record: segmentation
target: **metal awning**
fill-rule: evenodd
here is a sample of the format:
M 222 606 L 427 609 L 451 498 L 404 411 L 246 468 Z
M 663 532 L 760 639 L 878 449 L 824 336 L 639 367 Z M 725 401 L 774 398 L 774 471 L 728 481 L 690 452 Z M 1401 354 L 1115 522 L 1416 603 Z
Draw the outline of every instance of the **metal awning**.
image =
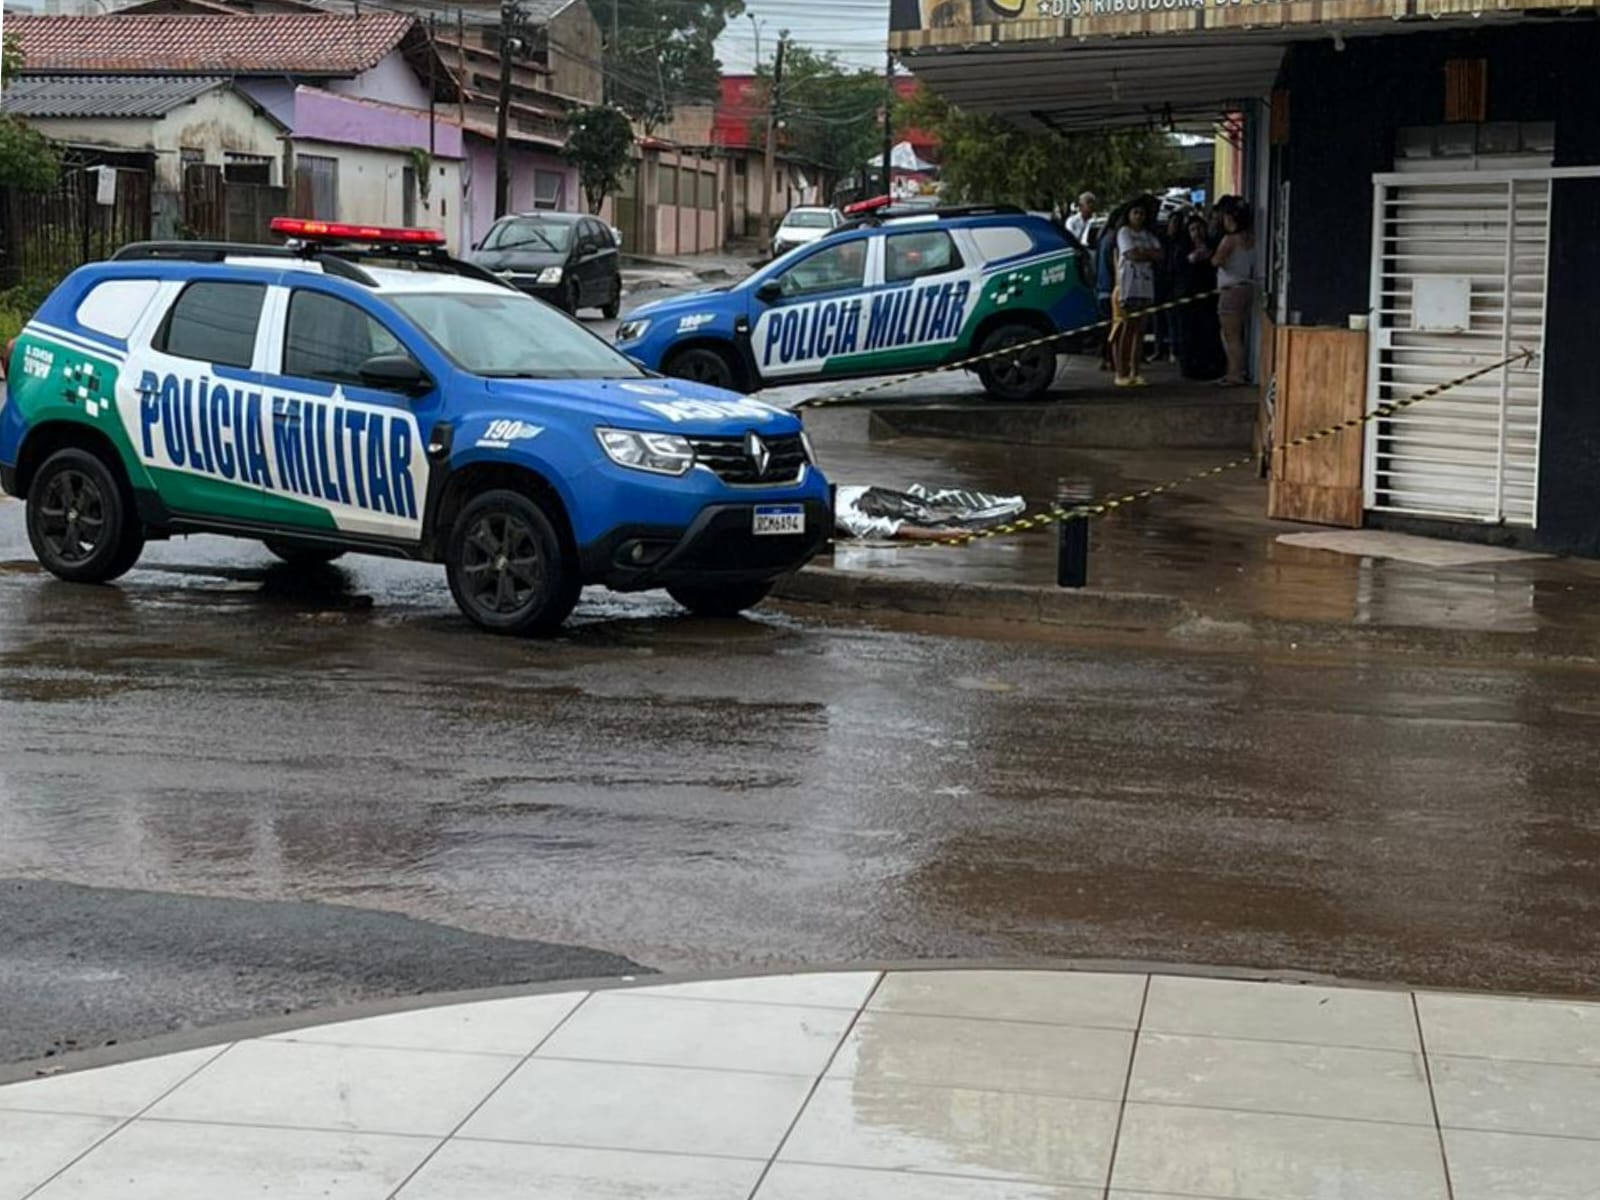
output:
M 969 112 L 992 113 L 1035 128 L 1069 131 L 1154 124 L 1181 130 L 1207 130 L 1221 115 L 1270 96 L 1288 45 L 1298 42 L 1437 31 L 1439 26 L 1432 20 L 1386 21 L 1338 24 L 1227 28 L 1110 37 L 1022 38 L 900 48 L 899 60 L 936 94 Z M 1485 13 L 1475 24 L 1516 19 L 1517 14 Z

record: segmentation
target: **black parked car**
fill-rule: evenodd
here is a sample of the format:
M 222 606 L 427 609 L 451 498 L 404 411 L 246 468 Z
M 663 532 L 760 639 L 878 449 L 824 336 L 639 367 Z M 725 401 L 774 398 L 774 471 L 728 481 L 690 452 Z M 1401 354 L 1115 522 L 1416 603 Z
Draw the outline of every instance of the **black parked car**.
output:
M 618 316 L 622 291 L 619 264 L 619 249 L 611 228 L 596 218 L 578 214 L 543 211 L 500 217 L 469 256 L 473 262 L 506 278 L 518 289 L 574 313 L 584 307 L 598 307 L 609 320 Z

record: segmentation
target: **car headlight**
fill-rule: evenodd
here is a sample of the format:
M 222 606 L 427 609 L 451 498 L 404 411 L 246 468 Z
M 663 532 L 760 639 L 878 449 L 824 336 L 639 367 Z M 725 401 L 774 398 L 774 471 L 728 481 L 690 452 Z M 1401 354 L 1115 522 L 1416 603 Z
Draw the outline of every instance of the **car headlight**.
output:
M 617 342 L 630 342 L 643 337 L 651 323 L 649 319 L 628 319 L 621 322 L 617 329 L 615 337 Z
M 541 269 L 537 277 L 537 283 L 542 284 L 557 284 L 561 282 L 563 277 L 563 269 L 558 265 Z
M 674 476 L 685 475 L 694 465 L 695 454 L 692 445 L 682 436 L 605 428 L 598 428 L 595 433 L 607 456 L 618 465 L 635 469 Z

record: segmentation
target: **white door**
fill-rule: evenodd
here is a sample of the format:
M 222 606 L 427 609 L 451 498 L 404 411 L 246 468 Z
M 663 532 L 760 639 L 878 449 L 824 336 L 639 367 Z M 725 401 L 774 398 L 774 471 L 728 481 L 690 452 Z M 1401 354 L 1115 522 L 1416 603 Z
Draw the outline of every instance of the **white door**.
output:
M 1367 426 L 1365 506 L 1378 511 L 1533 527 L 1536 521 L 1551 171 L 1389 175 L 1376 180 L 1368 412 L 1530 349 L 1534 359 L 1487 374 Z

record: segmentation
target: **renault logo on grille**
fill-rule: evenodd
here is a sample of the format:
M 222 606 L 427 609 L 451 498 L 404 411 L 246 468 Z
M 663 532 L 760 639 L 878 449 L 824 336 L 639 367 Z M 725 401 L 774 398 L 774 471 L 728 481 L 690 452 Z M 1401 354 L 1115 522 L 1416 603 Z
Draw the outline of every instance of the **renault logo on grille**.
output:
M 757 477 L 766 476 L 770 464 L 771 452 L 765 441 L 755 431 L 750 431 L 745 437 L 745 450 L 755 467 Z

